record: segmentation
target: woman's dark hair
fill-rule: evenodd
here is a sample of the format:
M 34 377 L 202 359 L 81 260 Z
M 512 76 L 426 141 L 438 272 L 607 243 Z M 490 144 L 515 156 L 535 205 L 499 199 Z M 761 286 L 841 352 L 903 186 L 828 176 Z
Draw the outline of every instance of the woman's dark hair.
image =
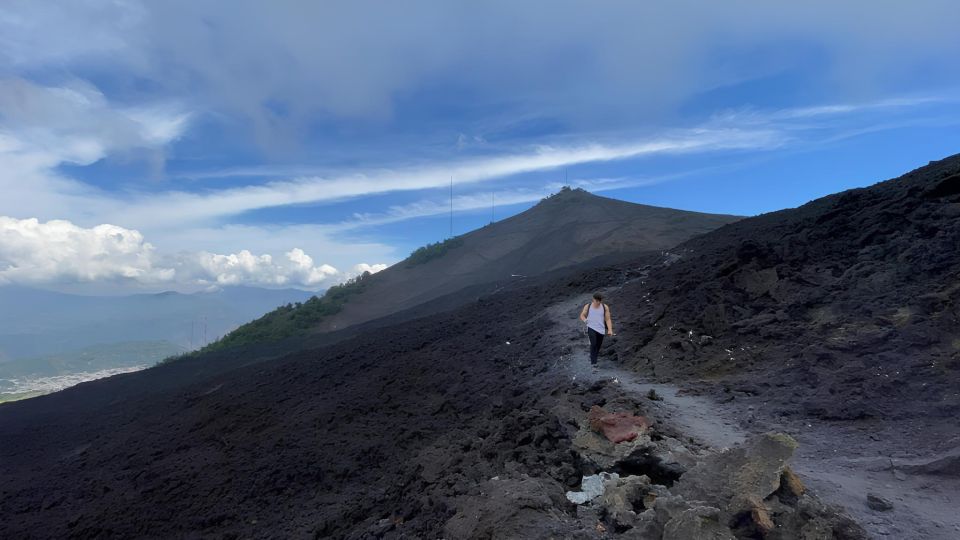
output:
M 597 292 L 593 294 L 593 299 L 594 299 L 598 301 L 602 301 L 602 297 L 601 293 Z

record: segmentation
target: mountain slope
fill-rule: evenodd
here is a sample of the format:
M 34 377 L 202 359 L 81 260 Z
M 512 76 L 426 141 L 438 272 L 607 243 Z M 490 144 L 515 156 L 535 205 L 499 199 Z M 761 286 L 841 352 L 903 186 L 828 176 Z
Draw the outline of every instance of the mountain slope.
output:
M 619 335 L 610 339 L 604 357 L 660 379 L 673 379 L 750 404 L 738 412 L 745 427 L 765 430 L 799 417 L 800 439 L 831 420 L 846 419 L 844 445 L 834 440 L 817 451 L 892 467 L 891 452 L 873 453 L 872 436 L 888 433 L 897 450 L 956 443 L 958 252 L 960 239 L 960 155 L 931 165 L 903 178 L 817 200 L 802 207 L 739 221 L 669 250 L 605 268 L 504 283 L 502 292 L 459 297 L 461 307 L 344 337 L 321 346 L 301 348 L 271 363 L 255 363 L 263 349 L 249 346 L 82 385 L 56 394 L 0 407 L 0 536 L 188 536 L 449 537 L 450 526 L 483 515 L 483 527 L 514 526 L 527 537 L 617 537 L 609 516 L 573 509 L 561 495 L 593 470 L 575 444 L 578 424 L 593 404 L 648 415 L 653 398 L 631 399 L 620 382 L 572 380 L 564 364 L 585 349 L 584 336 L 557 330 L 556 318 L 576 318 L 575 309 L 553 310 L 606 287 Z M 932 476 L 953 474 L 958 461 L 949 454 L 929 466 L 912 452 L 909 465 Z M 644 454 L 620 470 L 625 474 L 665 475 L 661 462 Z M 807 527 L 829 538 L 864 538 L 842 519 L 840 528 Z M 658 435 L 670 444 L 690 439 L 664 424 Z M 796 521 L 773 537 L 796 538 L 806 522 Z M 784 499 L 775 502 L 777 527 L 783 522 Z M 738 538 L 758 537 L 756 532 L 739 528 Z M 773 419 L 767 424 L 750 423 L 761 415 Z M 937 420 L 948 429 L 926 431 Z M 204 371 L 214 361 L 227 367 Z
M 363 293 L 354 298 L 337 314 L 324 320 L 319 327 L 323 330 L 340 328 L 376 318 L 420 304 L 471 285 L 509 280 L 513 276 L 531 276 L 594 259 L 610 262 L 626 260 L 642 252 L 666 249 L 695 236 L 740 219 L 736 216 L 705 214 L 636 204 L 597 196 L 578 189 L 566 189 L 552 196 L 525 212 L 458 237 L 456 244 L 440 256 L 419 264 L 403 261 L 373 276 Z
M 479 492 L 474 482 L 505 473 L 505 467 L 532 467 L 561 502 L 564 483 L 576 477 L 577 466 L 567 449 L 569 440 L 561 426 L 530 420 L 530 414 L 549 415 L 550 385 L 533 391 L 525 382 L 551 362 L 536 349 L 549 343 L 529 339 L 546 321 L 529 322 L 546 306 L 586 285 L 607 282 L 610 273 L 596 273 L 572 283 L 566 278 L 541 287 L 511 290 L 458 310 L 384 328 L 326 347 L 299 351 L 284 358 L 202 377 L 187 375 L 199 361 L 188 359 L 136 373 L 91 382 L 28 402 L 0 404 L 0 537 L 19 537 L 244 535 L 283 537 L 356 537 L 385 517 L 399 519 L 410 537 L 436 537 L 451 514 L 456 496 Z M 471 458 L 440 473 L 438 478 L 421 476 L 422 464 L 463 450 L 468 443 Z M 529 428 L 541 425 L 551 442 L 522 442 Z M 158 380 L 180 380 L 179 386 L 157 393 Z
M 656 481 L 649 492 L 668 501 L 645 513 L 645 528 L 632 516 L 604 517 L 594 508 L 576 509 L 563 495 L 599 469 L 591 451 L 575 444 L 589 433 L 586 411 L 594 404 L 652 416 L 649 400 L 629 393 L 609 380 L 574 379 L 557 358 L 571 351 L 564 334 L 569 324 L 558 324 L 550 309 L 621 278 L 622 269 L 593 270 L 508 289 L 456 310 L 402 323 L 321 348 L 301 350 L 286 357 L 200 378 L 162 393 L 155 390 L 159 378 L 183 379 L 195 358 L 132 374 L 93 382 L 24 403 L 0 404 L 0 537 L 46 537 L 509 538 L 607 538 L 626 531 L 625 537 L 660 538 L 659 530 L 680 524 L 681 513 L 703 504 L 695 486 L 689 501 L 668 495 L 667 489 L 687 467 L 663 460 L 711 453 L 666 424 L 657 428 L 656 441 L 645 435 L 641 446 L 654 456 L 621 459 L 619 472 L 632 483 Z M 802 528 L 831 532 L 837 540 L 863 540 L 859 527 L 808 495 L 791 499 L 772 494 L 780 538 L 794 538 Z M 726 523 L 713 522 L 717 530 L 730 531 Z M 749 533 L 750 522 L 735 527 Z
M 636 369 L 661 378 L 703 378 L 728 381 L 750 381 L 738 386 L 752 395 L 762 394 L 767 406 L 787 416 L 802 414 L 828 419 L 850 419 L 893 416 L 949 418 L 960 411 L 960 275 L 960 156 L 954 156 L 877 185 L 829 196 L 800 207 L 746 219 L 683 244 L 648 271 L 648 278 L 626 285 L 618 294 L 621 314 L 631 320 L 617 354 Z
M 245 325 L 208 347 L 206 351 L 242 346 L 265 341 L 277 341 L 306 334 L 339 330 L 401 313 L 416 313 L 420 316 L 454 308 L 471 299 L 500 290 L 509 283 L 566 268 L 595 266 L 632 259 L 642 253 L 665 249 L 694 236 L 740 219 L 735 216 L 707 214 L 641 205 L 592 195 L 580 189 L 565 188 L 527 211 L 463 235 L 418 249 L 408 258 L 377 274 L 366 274 L 292 309 L 279 309 Z

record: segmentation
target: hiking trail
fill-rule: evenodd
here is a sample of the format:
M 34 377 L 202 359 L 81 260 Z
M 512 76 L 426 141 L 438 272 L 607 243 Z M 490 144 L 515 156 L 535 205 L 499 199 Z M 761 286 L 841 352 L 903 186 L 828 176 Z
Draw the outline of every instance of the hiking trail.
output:
M 645 404 L 643 414 L 681 434 L 682 438 L 719 451 L 743 442 L 749 434 L 772 430 L 783 431 L 795 437 L 801 445 L 791 461 L 792 467 L 809 487 L 826 502 L 841 506 L 875 538 L 907 539 L 912 538 L 952 540 L 960 537 L 960 516 L 955 510 L 960 502 L 960 479 L 950 477 L 904 474 L 896 464 L 911 467 L 911 461 L 888 455 L 884 448 L 864 449 L 862 430 L 809 422 L 802 424 L 803 429 L 791 428 L 771 421 L 752 405 L 730 403 L 722 404 L 707 396 L 690 395 L 677 385 L 653 382 L 604 358 L 602 350 L 596 371 L 589 364 L 589 340 L 578 317 L 583 305 L 590 301 L 591 295 L 585 294 L 549 307 L 546 315 L 556 324 L 550 338 L 564 344 L 557 367 L 573 380 L 589 384 L 602 380 L 614 382 L 627 394 Z M 895 503 L 891 511 L 875 511 L 866 505 L 867 493 L 878 495 Z M 614 329 L 619 333 L 624 330 L 623 322 L 613 310 Z M 662 399 L 653 401 L 646 396 L 653 389 Z M 603 348 L 612 346 L 611 337 L 607 335 Z M 857 457 L 872 453 L 875 458 Z

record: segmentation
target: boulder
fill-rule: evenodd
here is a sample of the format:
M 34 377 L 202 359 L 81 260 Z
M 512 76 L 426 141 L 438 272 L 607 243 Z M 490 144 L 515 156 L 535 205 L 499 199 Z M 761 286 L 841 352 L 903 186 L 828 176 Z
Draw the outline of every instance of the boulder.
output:
M 771 518 L 777 527 L 764 537 L 765 540 L 867 540 L 867 535 L 860 525 L 844 514 L 839 509 L 826 505 L 810 495 L 805 494 L 792 504 L 785 504 L 774 497 L 766 502 Z
M 720 516 L 723 523 L 732 523 L 748 516 L 757 528 L 762 531 L 771 525 L 763 501 L 780 488 L 782 475 L 787 463 L 797 446 L 797 442 L 787 435 L 775 433 L 768 433 L 749 439 L 745 444 L 709 457 L 685 473 L 670 491 L 689 500 L 703 501 L 720 509 Z
M 651 508 L 637 514 L 637 515 L 630 528 L 618 537 L 625 540 L 643 540 L 658 539 L 662 538 L 663 532 L 663 526 L 658 521 L 656 517 L 656 512 Z
M 684 472 L 697 464 L 697 457 L 681 442 L 674 438 L 664 436 L 661 440 L 657 441 L 656 446 L 655 454 L 664 464 L 675 465 Z
M 908 463 L 901 466 L 904 471 L 917 474 L 960 477 L 960 446 L 944 454 L 920 463 Z
M 583 460 L 599 470 L 607 470 L 636 454 L 649 453 L 655 446 L 647 433 L 641 434 L 632 440 L 620 443 L 613 443 L 607 438 L 591 430 L 588 425 L 583 424 L 575 435 L 572 442 L 573 447 L 580 455 Z
M 805 493 L 806 489 L 800 478 L 788 467 L 784 467 L 780 481 L 780 488 L 778 493 L 782 499 L 795 500 L 800 497 Z
M 640 435 L 648 432 L 651 424 L 645 417 L 637 416 L 623 412 L 609 412 L 594 404 L 588 414 L 588 421 L 591 429 L 602 434 L 610 441 L 614 443 L 620 443 L 634 440 Z
M 603 494 L 599 501 L 601 506 L 605 509 L 607 517 L 616 527 L 621 528 L 633 527 L 638 519 L 637 509 L 643 509 L 644 505 L 643 501 L 650 488 L 650 479 L 645 476 L 634 476 L 610 478 L 604 482 Z
M 886 499 L 877 495 L 871 493 L 867 495 L 867 506 L 872 509 L 878 511 L 888 511 L 893 509 L 893 503 Z

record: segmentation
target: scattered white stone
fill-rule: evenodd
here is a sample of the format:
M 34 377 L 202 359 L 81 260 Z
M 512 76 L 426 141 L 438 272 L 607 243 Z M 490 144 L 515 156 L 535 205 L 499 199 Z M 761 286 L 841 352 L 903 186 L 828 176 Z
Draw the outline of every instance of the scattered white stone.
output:
M 603 472 L 597 475 L 586 476 L 582 477 L 581 488 L 580 492 L 568 491 L 566 494 L 567 499 L 574 504 L 583 504 L 599 497 L 604 493 L 604 482 L 608 480 L 613 480 L 614 482 L 619 479 L 618 473 L 609 473 Z

